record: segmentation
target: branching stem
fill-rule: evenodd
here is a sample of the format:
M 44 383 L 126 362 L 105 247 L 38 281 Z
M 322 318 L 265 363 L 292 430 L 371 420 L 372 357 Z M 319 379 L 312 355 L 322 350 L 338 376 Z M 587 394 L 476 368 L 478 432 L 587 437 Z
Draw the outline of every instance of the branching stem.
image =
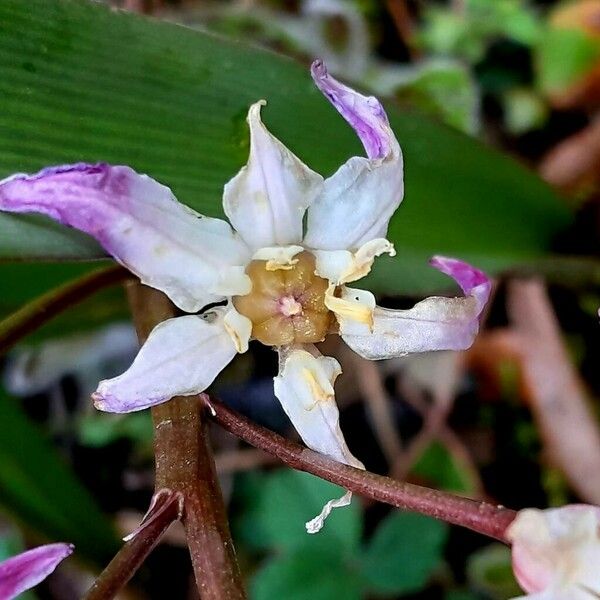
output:
M 339 463 L 258 425 L 221 403 L 202 395 L 213 419 L 225 429 L 248 443 L 273 455 L 292 468 L 308 472 L 341 486 L 357 494 L 407 510 L 413 511 L 459 525 L 506 543 L 506 529 L 516 516 L 516 512 L 506 508 L 457 496 L 452 494 L 395 480 Z

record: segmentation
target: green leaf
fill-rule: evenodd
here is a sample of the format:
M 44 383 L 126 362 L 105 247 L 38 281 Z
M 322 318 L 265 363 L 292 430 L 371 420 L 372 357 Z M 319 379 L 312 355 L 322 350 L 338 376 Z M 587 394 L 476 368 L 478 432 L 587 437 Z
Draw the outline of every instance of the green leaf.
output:
M 263 97 L 270 101 L 263 114 L 270 129 L 312 167 L 328 176 L 351 155 L 363 153 L 354 133 L 312 85 L 307 68 L 275 54 L 174 25 L 119 12 L 85 0 L 4 0 L 0 5 L 0 91 L 3 100 L 0 115 L 0 176 L 36 170 L 45 165 L 83 160 L 129 164 L 171 186 L 178 198 L 207 215 L 222 216 L 221 189 L 248 157 L 248 135 L 245 118 L 249 104 Z M 397 259 L 382 259 L 370 282 L 375 291 L 389 293 L 424 291 L 447 282 L 425 264 L 432 253 L 453 254 L 494 271 L 544 255 L 554 234 L 570 221 L 569 213 L 547 186 L 513 161 L 416 113 L 401 112 L 389 105 L 390 120 L 401 141 L 406 157 L 406 201 L 393 220 L 388 234 L 399 250 Z M 40 217 L 0 215 L 0 254 L 1 258 L 90 257 L 101 255 L 99 248 L 74 232 L 56 227 Z
M 271 600 L 276 599 L 295 600 L 360 600 L 363 596 L 361 592 L 361 583 L 357 574 L 342 562 L 341 555 L 333 549 L 326 551 L 322 549 L 312 550 L 308 548 L 300 548 L 291 554 L 271 561 L 255 575 L 251 585 L 251 600 Z
M 122 415 L 107 414 L 96 411 L 83 417 L 77 425 L 78 434 L 82 444 L 92 447 L 102 447 L 123 438 L 128 439 L 139 447 L 150 446 L 153 438 L 153 429 L 150 411 L 143 411 Z
M 468 559 L 467 574 L 471 587 L 493 600 L 502 600 L 522 595 L 521 590 L 514 576 L 511 561 L 511 553 L 509 548 L 500 544 L 492 544 L 479 550 Z
M 17 403 L 7 397 L 0 388 L 0 504 L 23 524 L 52 541 L 74 542 L 79 557 L 103 564 L 118 550 L 119 546 L 114 530 L 110 522 L 99 509 L 93 498 L 79 482 L 42 433 L 22 414 Z
M 555 28 L 549 28 L 541 38 L 536 50 L 537 83 L 539 88 L 546 93 L 550 94 L 564 92 L 581 78 L 588 74 L 597 64 L 600 59 L 600 42 L 596 39 L 582 30 Z
M 412 473 L 424 478 L 429 482 L 435 484 L 435 487 L 458 493 L 469 494 L 474 492 L 475 488 L 475 483 L 470 476 L 469 472 L 457 462 L 453 456 L 448 452 L 447 448 L 435 440 L 428 447 L 420 457 L 412 469 Z
M 331 499 L 341 497 L 345 490 L 310 474 L 292 470 L 282 469 L 268 476 L 260 491 L 260 500 L 257 527 L 264 532 L 272 548 L 292 549 L 302 546 L 309 552 L 321 548 L 334 550 L 340 554 L 351 555 L 358 545 L 362 527 L 360 509 L 356 499 L 347 507 L 335 509 L 327 519 L 321 532 L 317 535 L 308 536 L 305 529 L 305 523 L 320 513 L 324 504 Z
M 388 594 L 400 594 L 416 592 L 425 586 L 442 559 L 442 550 L 448 534 L 448 528 L 444 523 L 424 516 L 411 513 L 395 512 L 386 518 L 379 526 L 364 553 L 362 561 L 362 574 L 370 590 L 377 593 Z

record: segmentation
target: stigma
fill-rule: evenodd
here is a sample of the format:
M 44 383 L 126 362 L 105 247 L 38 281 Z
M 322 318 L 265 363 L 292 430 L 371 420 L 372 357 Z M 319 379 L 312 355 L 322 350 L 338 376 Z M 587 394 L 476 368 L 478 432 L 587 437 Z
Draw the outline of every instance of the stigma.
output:
M 252 289 L 248 295 L 233 297 L 233 303 L 238 312 L 250 319 L 252 323 L 252 337 L 266 345 L 277 346 L 306 343 L 315 343 L 323 340 L 331 327 L 333 314 L 325 305 L 325 295 L 329 285 L 327 280 L 315 275 L 315 258 L 311 253 L 304 251 L 295 256 L 295 261 L 291 268 L 273 270 L 268 268 L 268 261 L 260 260 L 252 260 L 246 269 L 246 273 L 252 282 Z

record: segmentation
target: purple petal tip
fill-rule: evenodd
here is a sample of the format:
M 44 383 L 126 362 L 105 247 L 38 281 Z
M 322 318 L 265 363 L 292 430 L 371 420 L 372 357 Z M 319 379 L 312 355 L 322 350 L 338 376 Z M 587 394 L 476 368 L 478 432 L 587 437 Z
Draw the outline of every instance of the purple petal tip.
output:
M 54 543 L 31 549 L 0 563 L 0 599 L 9 600 L 38 584 L 55 570 L 59 563 L 73 552 L 74 545 L 66 543 Z
M 387 116 L 380 102 L 374 96 L 364 96 L 340 82 L 334 77 L 330 75 L 324 63 L 320 60 L 315 60 L 311 66 L 311 75 L 315 84 L 324 95 L 352 127 L 360 139 L 370 159 L 383 159 L 391 153 L 399 153 L 398 144 L 390 129 Z
M 476 297 L 481 308 L 487 303 L 491 292 L 491 282 L 488 276 L 482 271 L 461 260 L 442 256 L 435 256 L 430 259 L 429 264 L 441 272 L 453 278 L 466 295 L 472 295 Z

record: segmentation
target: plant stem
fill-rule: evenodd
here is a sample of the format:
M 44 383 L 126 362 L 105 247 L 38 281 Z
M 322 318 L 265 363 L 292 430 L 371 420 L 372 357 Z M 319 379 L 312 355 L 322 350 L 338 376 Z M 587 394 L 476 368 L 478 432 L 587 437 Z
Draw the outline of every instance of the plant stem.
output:
M 226 511 L 217 477 L 214 461 L 208 438 L 207 423 L 203 418 L 202 401 L 198 396 L 174 397 L 170 401 L 152 408 L 155 434 L 156 478 L 156 489 L 168 488 L 182 493 L 184 500 L 184 511 L 182 517 L 197 584 L 202 600 L 243 599 L 245 594 L 230 534 Z M 174 307 L 162 293 L 136 283 L 128 284 L 128 294 L 140 340 L 144 341 L 153 327 L 165 319 L 177 315 Z
M 219 402 L 202 394 L 214 420 L 225 429 L 248 443 L 273 455 L 292 468 L 308 472 L 341 486 L 357 494 L 392 505 L 399 508 L 413 511 L 465 527 L 508 544 L 505 531 L 517 515 L 515 511 L 502 507 L 461 497 L 448 493 L 398 481 L 337 462 L 294 442 L 290 441 L 271 431 L 254 423 L 240 414 Z
M 0 354 L 5 353 L 19 341 L 71 306 L 82 301 L 101 289 L 115 284 L 131 277 L 131 273 L 119 266 L 112 266 L 107 268 L 96 270 L 50 291 L 30 302 L 0 322 Z
M 113 559 L 96 580 L 92 586 L 84 596 L 82 600 L 110 600 L 122 589 L 136 572 L 170 525 L 180 517 L 179 496 L 169 491 L 171 496 L 163 500 L 163 505 L 154 518 L 138 531 L 135 536 L 122 547 Z

